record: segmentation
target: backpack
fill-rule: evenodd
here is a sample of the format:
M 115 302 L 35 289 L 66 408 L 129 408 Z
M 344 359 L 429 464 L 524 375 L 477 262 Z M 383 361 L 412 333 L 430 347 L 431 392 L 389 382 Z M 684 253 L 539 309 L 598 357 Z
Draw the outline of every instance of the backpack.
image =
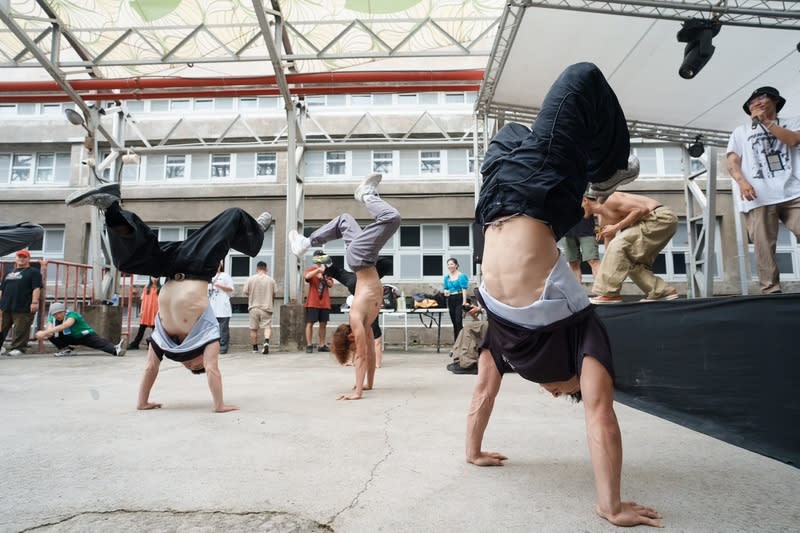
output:
M 397 303 L 398 293 L 397 288 L 391 285 L 383 285 L 383 309 L 392 310 L 397 310 Z

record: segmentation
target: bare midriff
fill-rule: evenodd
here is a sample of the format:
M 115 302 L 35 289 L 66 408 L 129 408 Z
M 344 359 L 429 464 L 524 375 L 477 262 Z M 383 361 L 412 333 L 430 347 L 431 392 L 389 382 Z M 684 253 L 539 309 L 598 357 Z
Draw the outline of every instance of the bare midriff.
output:
M 484 249 L 481 270 L 484 284 L 490 295 L 504 304 L 514 307 L 526 307 L 540 298 L 546 281 L 556 262 L 559 254 L 552 231 L 548 225 L 527 216 L 519 215 L 504 220 L 500 223 L 487 225 L 484 234 Z
M 175 338 L 177 342 L 182 342 L 191 330 L 208 305 L 208 282 L 201 280 L 183 280 L 179 281 L 171 280 L 164 285 L 159 294 L 159 315 L 163 326 L 166 332 Z

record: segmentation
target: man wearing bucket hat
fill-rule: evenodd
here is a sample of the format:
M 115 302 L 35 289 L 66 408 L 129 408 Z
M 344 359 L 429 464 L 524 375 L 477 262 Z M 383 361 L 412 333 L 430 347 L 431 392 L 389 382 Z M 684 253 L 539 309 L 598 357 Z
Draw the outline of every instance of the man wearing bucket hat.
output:
M 81 345 L 105 352 L 113 356 L 125 356 L 128 341 L 123 337 L 116 346 L 110 341 L 97 335 L 95 331 L 77 311 L 67 311 L 66 306 L 60 302 L 55 302 L 50 305 L 47 328 L 36 333 L 36 339 L 41 340 L 49 339 L 59 350 L 54 356 L 58 357 L 78 355 L 71 347 L 75 345 Z
M 42 284 L 42 278 L 39 269 L 30 267 L 30 253 L 26 248 L 16 252 L 15 269 L 5 275 L 0 285 L 0 349 L 2 355 L 17 356 L 26 352 L 31 328 L 35 315 L 38 311 L 40 291 Z M 13 325 L 15 333 L 8 351 L 2 346 Z
M 744 213 L 749 237 L 755 248 L 756 269 L 758 274 L 761 292 L 765 294 L 781 292 L 778 267 L 775 259 L 779 220 L 800 239 L 800 124 L 800 117 L 779 118 L 778 114 L 787 102 L 774 87 L 764 86 L 753 91 L 743 105 L 744 112 L 751 117 L 751 121 L 736 128 L 731 135 L 727 149 L 728 171 L 736 184 L 735 191 L 738 209 Z

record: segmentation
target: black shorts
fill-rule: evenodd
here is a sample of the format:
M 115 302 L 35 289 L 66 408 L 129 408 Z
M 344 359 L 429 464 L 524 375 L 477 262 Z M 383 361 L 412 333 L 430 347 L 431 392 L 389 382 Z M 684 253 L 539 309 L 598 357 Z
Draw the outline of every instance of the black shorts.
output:
M 153 349 L 160 362 L 164 357 L 177 362 L 186 362 L 204 354 L 205 347 L 215 342 L 219 342 L 219 338 L 210 341 L 202 346 L 190 351 L 178 353 L 176 352 L 170 352 L 163 350 L 150 336 L 147 340 L 147 342 Z
M 310 323 L 321 322 L 328 323 L 330 316 L 330 309 L 324 309 L 314 308 L 308 307 L 310 308 L 306 308 L 306 323 Z
M 612 354 L 606 329 L 591 305 L 577 313 L 547 326 L 535 329 L 529 329 L 510 322 L 493 314 L 487 308 L 488 328 L 480 349 L 488 348 L 501 375 L 513 368 L 524 379 L 538 383 L 549 383 L 568 380 L 576 375 L 580 377 L 583 358 L 587 355 L 594 357 L 605 367 L 613 381 L 614 377 Z

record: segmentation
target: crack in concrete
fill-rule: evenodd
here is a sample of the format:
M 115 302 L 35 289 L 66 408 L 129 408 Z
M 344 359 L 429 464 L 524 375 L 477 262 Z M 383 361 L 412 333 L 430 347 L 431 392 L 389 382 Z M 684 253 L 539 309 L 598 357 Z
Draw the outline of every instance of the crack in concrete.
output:
M 184 511 L 165 509 L 161 510 L 125 509 L 112 509 L 114 510 L 96 511 L 86 511 L 70 515 L 54 521 L 30 527 L 25 529 L 21 529 L 20 533 L 35 531 L 45 528 L 58 526 L 66 523 L 72 520 L 90 515 L 105 516 L 111 516 L 117 514 L 166 514 L 178 516 L 207 515 L 231 516 L 238 517 L 258 516 L 277 517 L 284 516 L 298 518 L 302 520 L 316 525 L 320 530 L 333 532 L 333 528 L 328 524 L 324 524 L 312 519 L 293 513 L 278 511 L 243 511 L 237 512 L 200 510 Z
M 339 516 L 345 512 L 354 508 L 357 504 L 360 498 L 368 489 L 374 480 L 376 471 L 395 451 L 390 442 L 389 433 L 389 426 L 392 420 L 391 414 L 395 410 L 400 408 L 404 405 L 408 405 L 408 400 L 402 404 L 396 405 L 388 409 L 384 413 L 384 442 L 386 449 L 384 456 L 377 461 L 373 466 L 370 472 L 369 478 L 365 482 L 362 488 L 355 495 L 349 504 L 333 515 L 325 524 L 333 529 L 332 525 Z

